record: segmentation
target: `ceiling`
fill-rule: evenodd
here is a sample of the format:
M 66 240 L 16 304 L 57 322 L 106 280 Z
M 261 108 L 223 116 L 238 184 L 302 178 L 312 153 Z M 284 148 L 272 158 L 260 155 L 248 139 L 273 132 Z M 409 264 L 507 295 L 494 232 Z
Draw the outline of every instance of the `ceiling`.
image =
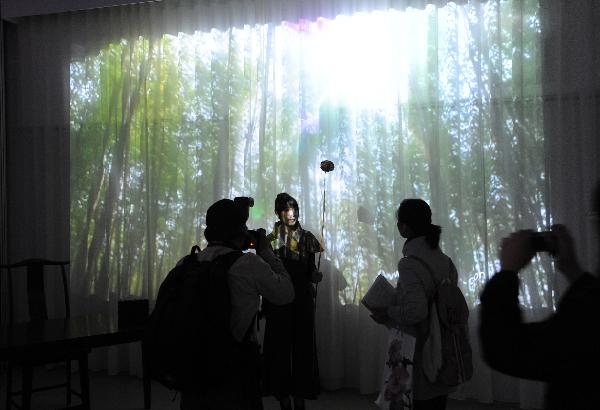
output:
M 73 11 L 115 6 L 127 4 L 147 2 L 150 1 L 163 1 L 161 0 L 0 0 L 0 13 L 3 19 L 8 20 L 28 16 L 50 14 Z

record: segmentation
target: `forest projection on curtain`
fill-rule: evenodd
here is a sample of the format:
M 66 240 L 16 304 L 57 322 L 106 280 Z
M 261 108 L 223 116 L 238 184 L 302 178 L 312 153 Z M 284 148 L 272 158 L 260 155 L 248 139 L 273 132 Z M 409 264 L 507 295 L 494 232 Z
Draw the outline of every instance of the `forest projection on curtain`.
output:
M 300 221 L 319 237 L 322 182 L 321 159 L 334 160 L 337 169 L 326 177 L 327 203 L 324 257 L 332 260 L 350 283 L 343 293 L 344 303 L 356 303 L 379 272 L 394 278 L 403 242 L 395 228 L 395 210 L 403 197 L 422 197 L 433 206 L 434 222 L 443 226 L 443 249 L 456 261 L 462 287 L 474 305 L 482 283 L 494 272 L 499 239 L 517 226 L 538 229 L 547 224 L 540 72 L 540 27 L 537 1 L 492 1 L 417 10 L 375 12 L 314 21 L 289 22 L 148 38 L 125 39 L 71 63 L 71 251 L 74 291 L 101 297 L 155 296 L 161 280 L 180 257 L 195 243 L 204 244 L 204 215 L 209 205 L 221 197 L 252 196 L 257 200 L 248 226 L 270 228 L 275 220 L 272 204 L 277 193 L 285 190 L 300 201 Z M 524 304 L 534 307 L 553 306 L 550 261 L 542 257 L 525 278 Z

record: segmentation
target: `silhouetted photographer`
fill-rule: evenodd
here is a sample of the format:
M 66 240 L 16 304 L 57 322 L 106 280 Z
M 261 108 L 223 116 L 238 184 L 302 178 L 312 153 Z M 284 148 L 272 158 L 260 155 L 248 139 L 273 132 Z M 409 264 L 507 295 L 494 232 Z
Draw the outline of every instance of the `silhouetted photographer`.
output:
M 491 367 L 501 372 L 517 377 L 548 382 L 544 407 L 548 409 L 600 409 L 600 391 L 598 386 L 600 378 L 600 281 L 596 276 L 583 272 L 575 256 L 574 244 L 568 229 L 561 225 L 555 225 L 550 232 L 537 233 L 525 230 L 516 232 L 503 240 L 500 249 L 501 270 L 487 283 L 481 295 L 481 319 L 479 328 L 484 358 Z M 528 264 L 537 252 L 550 252 L 554 258 L 556 268 L 565 276 L 569 283 L 569 287 L 558 304 L 555 312 L 547 320 L 531 323 L 524 323 L 518 300 L 519 286 L 518 272 Z M 596 187 L 594 204 L 596 215 L 600 209 L 600 184 Z
M 259 347 L 257 342 L 256 319 L 261 295 L 275 305 L 291 303 L 295 295 L 291 279 L 280 260 L 274 255 L 263 230 L 249 231 L 246 224 L 252 199 L 243 197 L 233 200 L 223 199 L 210 206 L 207 212 L 205 235 L 209 246 L 200 252 L 197 246 L 171 270 L 161 285 L 145 339 L 145 347 L 149 360 L 152 377 L 171 389 L 181 392 L 181 410 L 263 410 L 260 387 Z M 243 251 L 250 247 L 256 249 L 256 254 Z

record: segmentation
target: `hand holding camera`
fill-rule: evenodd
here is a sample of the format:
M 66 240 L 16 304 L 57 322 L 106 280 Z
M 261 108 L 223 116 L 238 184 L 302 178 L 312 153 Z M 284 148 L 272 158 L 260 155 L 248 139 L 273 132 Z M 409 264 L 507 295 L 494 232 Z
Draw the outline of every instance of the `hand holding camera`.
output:
M 558 247 L 557 238 L 553 231 L 544 231 L 540 232 L 532 232 L 530 241 L 532 249 L 534 253 L 547 252 L 552 255 L 556 255 L 558 251 Z
M 500 246 L 500 260 L 501 270 L 505 270 L 517 272 L 527 265 L 535 254 L 532 244 L 532 239 L 534 232 L 530 230 L 520 230 L 503 239 Z
M 263 250 L 269 246 L 266 236 L 266 232 L 264 228 L 260 228 L 253 231 L 248 231 L 253 233 L 254 241 L 254 249 L 256 249 L 258 253 L 259 252 Z
M 243 249 L 254 249 L 258 252 L 262 251 L 269 246 L 269 244 L 266 238 L 266 232 L 264 228 L 260 228 L 255 230 L 247 230 L 246 233 L 247 239 Z
M 572 238 L 567 228 L 563 225 L 553 225 L 551 231 L 538 232 L 534 232 L 530 230 L 523 230 L 513 233 L 508 237 L 502 240 L 500 251 L 500 262 L 502 270 L 507 270 L 518 272 L 528 264 L 536 253 L 541 252 L 547 252 L 552 255 L 556 263 L 556 267 L 571 281 L 575 279 L 582 273 L 576 258 Z

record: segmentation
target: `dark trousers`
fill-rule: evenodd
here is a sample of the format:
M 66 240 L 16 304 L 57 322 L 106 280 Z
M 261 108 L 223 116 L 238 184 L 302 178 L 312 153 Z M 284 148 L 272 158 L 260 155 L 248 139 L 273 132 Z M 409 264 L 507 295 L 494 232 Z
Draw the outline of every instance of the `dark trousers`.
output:
M 260 368 L 259 345 L 249 342 L 243 342 L 238 345 L 237 351 L 232 353 L 236 367 L 228 375 L 227 379 L 218 384 L 215 388 L 192 390 L 182 392 L 180 410 L 263 410 L 262 396 L 260 389 Z
M 443 395 L 427 400 L 413 400 L 413 410 L 445 410 L 447 402 L 447 395 Z
M 293 303 L 280 306 L 276 306 L 263 301 L 263 307 L 266 317 L 266 323 L 264 341 L 264 395 L 274 395 L 278 399 L 290 396 L 315 400 L 319 392 L 318 366 L 316 352 L 313 305 L 308 296 L 297 295 Z

